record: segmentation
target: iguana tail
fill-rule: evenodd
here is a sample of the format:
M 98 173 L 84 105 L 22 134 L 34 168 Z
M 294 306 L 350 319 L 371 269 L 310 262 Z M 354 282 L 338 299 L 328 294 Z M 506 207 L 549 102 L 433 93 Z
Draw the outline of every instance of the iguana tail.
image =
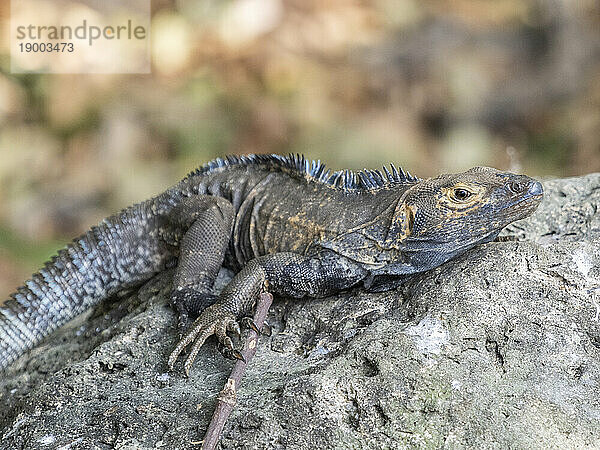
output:
M 56 329 L 91 307 L 122 289 L 142 283 L 163 268 L 170 253 L 158 236 L 158 220 L 151 212 L 151 202 L 145 202 L 133 206 L 104 220 L 61 250 L 10 297 L 0 308 L 0 372 Z

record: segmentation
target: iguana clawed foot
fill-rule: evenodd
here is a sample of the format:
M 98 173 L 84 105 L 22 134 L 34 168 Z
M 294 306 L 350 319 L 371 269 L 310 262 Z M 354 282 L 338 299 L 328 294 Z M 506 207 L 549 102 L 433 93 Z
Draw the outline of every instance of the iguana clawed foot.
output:
M 168 361 L 169 368 L 173 370 L 174 365 L 179 356 L 187 347 L 191 345 L 190 351 L 184 363 L 184 372 L 188 376 L 195 357 L 208 337 L 214 334 L 218 339 L 217 347 L 219 351 L 225 358 L 245 361 L 243 355 L 236 347 L 230 335 L 241 341 L 241 331 L 240 324 L 245 328 L 253 330 L 258 334 L 271 336 L 271 327 L 266 322 L 260 330 L 251 317 L 244 317 L 238 322 L 233 314 L 228 312 L 220 305 L 215 304 L 203 311 L 186 333 L 182 335 L 178 344 L 171 354 Z M 182 324 L 180 311 L 178 326 Z
M 172 370 L 176 361 L 183 350 L 191 344 L 191 347 L 188 355 L 184 363 L 184 373 L 188 376 L 192 365 L 197 354 L 207 338 L 214 334 L 218 340 L 233 357 L 238 359 L 242 358 L 241 354 L 236 350 L 232 340 L 227 333 L 240 334 L 240 328 L 237 322 L 234 314 L 228 311 L 221 304 L 215 304 L 205 309 L 195 321 L 179 342 L 169 357 L 168 362 L 169 368 Z

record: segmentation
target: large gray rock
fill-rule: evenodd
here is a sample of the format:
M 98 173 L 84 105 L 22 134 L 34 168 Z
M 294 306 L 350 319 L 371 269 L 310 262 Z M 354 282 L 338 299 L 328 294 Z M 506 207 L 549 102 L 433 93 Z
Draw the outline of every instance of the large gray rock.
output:
M 519 242 L 492 242 L 409 282 L 399 291 L 376 294 L 355 290 L 326 299 L 307 301 L 278 300 L 270 312 L 273 337 L 264 339 L 244 378 L 237 406 L 226 425 L 221 445 L 227 449 L 402 448 L 600 448 L 600 277 L 599 268 L 600 219 L 596 211 L 600 202 L 600 174 L 545 183 L 545 199 L 535 216 L 512 226 L 504 233 L 519 237 Z M 166 371 L 165 361 L 175 342 L 174 315 L 166 304 L 171 274 L 159 275 L 136 293 L 111 302 L 62 329 L 20 361 L 2 377 L 0 404 L 1 448 L 60 448 L 177 449 L 198 448 L 216 401 L 233 363 L 222 358 L 211 343 L 201 350 L 189 380 Z

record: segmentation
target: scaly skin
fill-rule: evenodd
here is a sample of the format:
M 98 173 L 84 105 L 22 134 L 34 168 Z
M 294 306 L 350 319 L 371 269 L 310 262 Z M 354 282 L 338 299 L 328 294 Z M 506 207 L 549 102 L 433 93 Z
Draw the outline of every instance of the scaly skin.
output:
M 483 168 L 421 180 L 397 170 L 328 173 L 320 163 L 310 163 L 302 157 L 248 156 L 212 161 L 160 195 L 109 218 L 69 245 L 13 294 L 0 311 L 0 370 L 8 365 L 57 327 L 120 289 L 138 285 L 177 261 L 171 301 L 179 314 L 179 328 L 187 331 L 167 361 L 172 369 L 183 349 L 191 347 L 183 367 L 187 375 L 202 344 L 214 333 L 229 355 L 239 356 L 228 333 L 239 334 L 238 319 L 249 312 L 262 289 L 288 297 L 321 297 L 361 284 L 371 290 L 391 290 L 410 274 L 429 270 L 481 243 L 492 241 L 505 226 L 534 212 L 542 196 L 541 184 L 529 177 Z M 212 294 L 213 283 L 222 264 L 238 272 L 218 297 Z M 199 316 L 188 329 L 190 315 Z

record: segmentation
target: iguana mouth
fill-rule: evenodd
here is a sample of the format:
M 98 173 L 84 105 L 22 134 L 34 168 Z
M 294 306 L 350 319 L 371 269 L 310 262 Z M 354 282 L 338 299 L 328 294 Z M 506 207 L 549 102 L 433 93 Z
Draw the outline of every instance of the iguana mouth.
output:
M 509 207 L 522 204 L 539 203 L 541 200 L 543 196 L 541 193 L 540 195 L 532 196 L 526 196 L 522 198 L 516 200 L 512 203 L 506 206 Z

